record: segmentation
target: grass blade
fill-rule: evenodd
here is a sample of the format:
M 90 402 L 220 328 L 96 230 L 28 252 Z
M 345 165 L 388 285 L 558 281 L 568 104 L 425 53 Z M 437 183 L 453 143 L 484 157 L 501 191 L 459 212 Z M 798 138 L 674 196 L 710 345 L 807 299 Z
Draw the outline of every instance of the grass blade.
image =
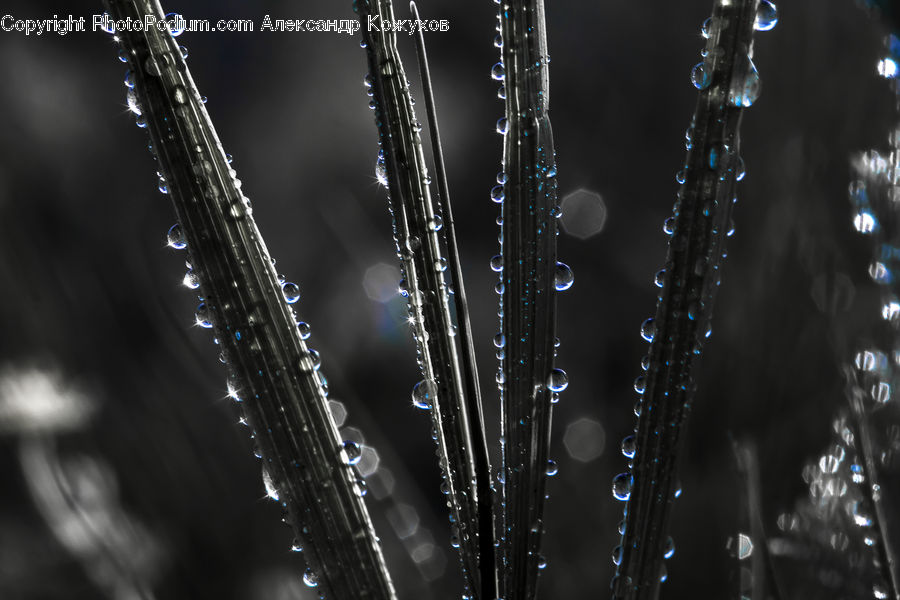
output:
M 558 208 L 555 153 L 549 115 L 549 88 L 546 31 L 543 0 L 515 0 L 503 5 L 499 17 L 502 42 L 502 62 L 495 66 L 491 75 L 504 81 L 506 114 L 498 124 L 498 132 L 505 132 L 503 171 L 491 196 L 502 201 L 502 272 L 498 291 L 502 292 L 501 327 L 497 345 L 506 348 L 498 380 L 501 392 L 502 420 L 502 575 L 501 594 L 508 600 L 532 599 L 536 596 L 538 571 L 544 564 L 540 553 L 550 441 L 551 407 L 556 392 L 565 388 L 565 373 L 554 369 L 557 256 L 556 240 Z
M 493 508 L 493 493 L 489 457 L 469 311 L 457 244 L 454 220 L 438 125 L 429 65 L 425 46 L 423 29 L 419 29 L 416 38 L 416 48 L 435 166 L 436 183 L 444 214 L 450 277 L 455 292 L 454 301 L 459 329 L 463 375 L 466 387 L 466 399 L 472 423 L 473 449 L 478 499 L 478 524 L 481 588 L 480 597 L 487 599 L 497 598 L 497 581 Z M 410 8 L 416 21 L 421 21 L 415 2 L 410 2 Z
M 704 24 L 704 36 L 708 38 L 704 61 L 695 67 L 691 77 L 700 94 L 688 138 L 688 150 L 685 168 L 677 177 L 682 186 L 671 218 L 664 227 L 670 238 L 656 317 L 644 323 L 641 335 L 652 344 L 644 364 L 647 373 L 635 382 L 635 388 L 644 398 L 636 408 L 639 417 L 635 438 L 626 438 L 627 456 L 633 457 L 632 471 L 615 477 L 612 490 L 617 499 L 628 501 L 621 547 L 615 551 L 619 565 L 612 585 L 614 598 L 650 600 L 658 594 L 664 558 L 672 542 L 667 533 L 669 513 L 676 490 L 675 470 L 679 452 L 682 425 L 689 409 L 694 365 L 709 334 L 711 313 L 719 280 L 725 238 L 730 235 L 732 206 L 737 182 L 744 171 L 739 156 L 739 130 L 743 109 L 754 103 L 759 91 L 759 78 L 750 58 L 758 8 L 763 8 L 760 30 L 774 27 L 774 6 L 764 0 L 715 0 L 711 19 Z
M 363 28 L 370 73 L 367 79 L 372 89 L 374 111 L 386 176 L 396 244 L 409 299 L 410 319 L 417 342 L 423 379 L 413 391 L 414 402 L 422 408 L 430 408 L 447 492 L 450 500 L 453 544 L 459 546 L 466 594 L 476 594 L 481 588 L 481 509 L 489 499 L 482 496 L 483 483 L 479 486 L 475 460 L 484 450 L 477 396 L 472 395 L 472 387 L 478 385 L 468 347 L 459 348 L 445 275 L 450 262 L 443 255 L 443 247 L 456 248 L 445 227 L 447 214 L 442 216 L 431 196 L 430 183 L 420 133 L 421 129 L 413 111 L 409 87 L 396 44 L 396 33 L 386 27 Z M 355 7 L 362 22 L 394 22 L 394 14 L 391 0 L 357 0 Z M 457 299 L 456 309 L 462 328 L 466 327 L 463 307 Z M 457 258 L 452 265 L 459 283 Z
M 173 203 L 203 297 L 203 323 L 212 325 L 232 372 L 229 390 L 241 403 L 244 419 L 253 430 L 270 495 L 281 503 L 310 568 L 303 579 L 325 597 L 390 600 L 396 596 L 353 468 L 348 465 L 318 372 L 319 357 L 303 342 L 249 205 L 232 170 L 177 44 L 171 34 L 152 27 L 145 30 L 121 32 L 117 38 L 132 69 L 134 102 L 143 114 L 160 172 Z M 146 14 L 162 21 L 164 13 L 157 0 L 106 0 L 112 19 L 144 20 Z

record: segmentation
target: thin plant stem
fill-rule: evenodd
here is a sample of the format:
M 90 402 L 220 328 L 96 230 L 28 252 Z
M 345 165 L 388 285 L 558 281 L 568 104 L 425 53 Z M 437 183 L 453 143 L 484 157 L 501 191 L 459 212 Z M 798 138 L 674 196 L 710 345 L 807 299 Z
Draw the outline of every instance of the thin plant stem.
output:
M 372 92 L 372 101 L 386 180 L 397 252 L 401 262 L 404 289 L 409 301 L 409 320 L 414 330 L 423 380 L 413 389 L 413 402 L 421 408 L 430 409 L 444 480 L 444 489 L 450 499 L 452 544 L 459 547 L 466 595 L 477 595 L 482 588 L 481 573 L 481 503 L 490 501 L 481 497 L 476 460 L 484 446 L 477 400 L 469 391 L 478 383 L 467 347 L 460 349 L 445 273 L 450 266 L 443 249 L 454 244 L 448 241 L 447 214 L 442 215 L 433 199 L 420 132 L 422 128 L 416 119 L 409 87 L 397 47 L 396 34 L 390 27 L 363 27 L 369 70 L 367 80 Z M 391 0 L 356 0 L 354 7 L 363 22 L 394 22 L 394 12 Z M 465 317 L 457 301 L 457 317 Z
M 672 217 L 664 227 L 670 237 L 664 274 L 657 277 L 662 288 L 655 317 L 642 325 L 642 337 L 651 342 L 649 354 L 641 365 L 647 370 L 635 383 L 635 389 L 644 399 L 634 408 L 639 417 L 633 444 L 634 450 L 632 471 L 617 476 L 612 486 L 615 497 L 628 501 L 617 572 L 612 585 L 614 599 L 649 600 L 657 596 L 666 548 L 671 542 L 668 533 L 668 520 L 676 489 L 676 466 L 680 450 L 682 427 L 690 407 L 694 384 L 692 375 L 703 345 L 711 331 L 711 314 L 718 285 L 725 240 L 731 230 L 731 215 L 737 180 L 743 175 L 739 152 L 739 128 L 744 108 L 755 101 L 760 83 L 750 57 L 759 0 L 715 0 L 711 19 L 704 26 L 704 35 L 708 38 L 704 61 L 695 67 L 691 77 L 700 94 L 687 140 L 688 151 L 684 170 L 677 175 L 681 187 Z
M 244 421 L 251 427 L 270 496 L 280 503 L 309 567 L 304 580 L 326 598 L 392 600 L 396 595 L 365 503 L 357 471 L 350 465 L 329 408 L 319 371 L 320 358 L 301 338 L 295 317 L 285 297 L 270 256 L 252 216 L 252 210 L 229 163 L 178 45 L 170 33 L 150 26 L 142 31 L 122 31 L 116 36 L 133 75 L 133 100 L 150 135 L 151 147 L 167 192 L 172 200 L 203 301 L 198 311 L 198 324 L 214 327 L 217 342 L 230 368 L 229 394 L 240 402 Z M 163 21 L 164 13 L 157 0 L 105 0 L 112 19 L 144 20 L 147 15 Z
M 540 543 L 542 538 L 551 427 L 551 408 L 556 392 L 565 388 L 563 371 L 554 370 L 556 323 L 557 223 L 558 209 L 555 150 L 549 115 L 548 54 L 543 0 L 513 0 L 503 5 L 499 17 L 503 62 L 494 67 L 493 78 L 502 79 L 505 91 L 505 116 L 498 124 L 498 132 L 504 132 L 503 171 L 497 180 L 502 187 L 502 218 L 501 241 L 503 267 L 498 290 L 501 294 L 501 330 L 498 346 L 504 349 L 499 376 L 502 413 L 502 556 L 501 595 L 508 600 L 529 600 L 536 597 L 538 572 L 543 566 Z
M 478 519 L 481 589 L 481 598 L 493 600 L 497 597 L 497 582 L 493 506 L 493 492 L 488 448 L 468 304 L 459 256 L 455 225 L 436 112 L 433 90 L 423 31 L 420 27 L 415 38 L 418 62 L 428 122 L 428 128 L 432 149 L 438 194 L 443 209 L 451 284 L 455 290 L 454 301 L 459 329 L 462 363 L 469 414 L 472 420 L 473 449 L 478 500 Z M 422 22 L 415 2 L 410 2 L 410 9 L 416 21 Z

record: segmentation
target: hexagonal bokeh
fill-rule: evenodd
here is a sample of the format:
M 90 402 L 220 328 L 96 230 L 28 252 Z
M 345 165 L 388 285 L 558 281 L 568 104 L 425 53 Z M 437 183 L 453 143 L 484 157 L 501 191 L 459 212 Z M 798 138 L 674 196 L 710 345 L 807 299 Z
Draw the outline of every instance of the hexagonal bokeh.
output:
M 585 188 L 581 188 L 566 195 L 561 202 L 561 212 L 560 222 L 564 231 L 568 234 L 579 239 L 586 239 L 600 233 L 604 227 L 607 219 L 607 209 L 605 203 L 599 194 Z
M 329 400 L 329 407 L 333 418 L 337 427 L 342 427 L 346 421 L 347 417 L 347 412 L 346 408 L 342 402 L 335 400 Z
M 382 263 L 377 263 L 366 270 L 363 279 L 363 286 L 368 297 L 376 301 L 384 303 L 389 301 L 399 293 L 398 288 L 400 277 L 399 269 L 395 266 Z
M 376 450 L 370 446 L 364 444 L 361 449 L 361 454 L 359 462 L 357 464 L 357 468 L 360 474 L 364 477 L 368 477 L 374 473 L 378 468 L 380 458 Z
M 605 445 L 605 431 L 600 423 L 586 417 L 582 417 L 568 425 L 563 438 L 563 442 L 570 457 L 581 462 L 589 462 L 598 458 L 603 454 Z

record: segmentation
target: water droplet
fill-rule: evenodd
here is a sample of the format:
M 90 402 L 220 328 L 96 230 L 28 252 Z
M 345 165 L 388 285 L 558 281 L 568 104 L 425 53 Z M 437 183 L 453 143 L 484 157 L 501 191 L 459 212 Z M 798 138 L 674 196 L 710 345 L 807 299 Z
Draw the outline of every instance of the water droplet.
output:
M 180 225 L 176 223 L 167 231 L 167 243 L 171 248 L 180 250 L 186 248 L 187 244 L 183 230 Z
M 612 492 L 615 499 L 621 501 L 625 501 L 629 500 L 633 484 L 633 476 L 629 473 L 622 473 L 613 478 L 612 488 Z
M 447 264 L 447 259 L 443 257 L 438 257 L 440 258 L 436 259 L 434 264 L 435 270 L 441 272 L 446 271 L 448 263 Z
M 212 328 L 212 324 L 209 319 L 208 310 L 206 303 L 200 303 L 196 309 L 195 318 L 195 323 L 199 326 L 205 328 Z
M 130 69 L 126 71 L 124 79 L 124 84 L 129 88 L 135 88 L 134 73 Z
M 199 288 L 200 284 L 199 278 L 193 270 L 189 269 L 184 276 L 182 281 L 183 285 L 191 289 L 195 289 Z
M 427 222 L 427 227 L 430 231 L 434 231 L 436 232 L 441 230 L 443 226 L 443 221 L 441 215 L 435 215 Z
M 505 80 L 505 68 L 502 62 L 498 62 L 491 68 L 491 77 L 496 80 Z
M 756 18 L 754 25 L 755 30 L 760 31 L 768 31 L 772 29 L 776 26 L 778 21 L 777 8 L 774 3 L 769 0 L 761 0 L 758 7 Z
M 729 93 L 729 101 L 733 106 L 740 107 L 749 107 L 753 105 L 760 95 L 761 85 L 761 80 L 758 72 L 753 62 L 747 55 L 743 59 L 739 59 L 740 68 L 735 69 L 735 73 L 741 73 L 743 77 L 737 77 L 733 80 Z
M 300 320 L 297 324 L 298 329 L 301 339 L 305 340 L 309 338 L 311 334 L 311 329 L 309 324 Z
M 708 72 L 704 64 L 702 62 L 695 65 L 691 74 L 691 80 L 694 86 L 699 90 L 703 90 L 710 86 L 711 80 L 711 76 Z
M 665 272 L 666 274 L 665 268 L 656 273 L 654 280 L 655 285 L 660 288 L 663 288 L 664 284 Z
M 141 115 L 142 111 L 140 107 L 136 92 L 133 88 L 129 88 L 126 93 L 126 103 L 129 110 L 136 115 Z
M 701 27 L 701 34 L 703 38 L 708 39 L 710 36 L 711 31 L 711 27 L 713 23 L 713 18 L 711 17 L 706 19 L 703 23 Z
M 547 388 L 552 392 L 562 392 L 568 387 L 568 377 L 564 370 L 557 368 L 553 369 L 548 377 L 546 384 Z
M 735 170 L 736 176 L 736 181 L 742 181 L 746 175 L 746 171 L 744 162 L 742 157 L 737 157 L 737 165 Z
M 492 271 L 497 272 L 503 272 L 503 259 L 501 255 L 496 255 L 490 259 L 490 267 Z
M 540 570 L 544 570 L 547 566 L 547 561 L 545 557 L 541 555 L 539 555 L 537 564 L 537 568 Z
M 491 193 L 491 198 L 493 202 L 498 203 L 502 203 L 505 198 L 505 194 L 504 189 L 502 185 L 497 185 L 492 188 Z
M 621 562 L 623 554 L 623 547 L 620 545 L 614 548 L 611 555 L 612 561 L 614 565 L 619 566 Z M 624 528 L 624 520 L 622 523 Z
M 655 319 L 649 318 L 642 324 L 641 329 L 641 337 L 648 342 L 652 342 L 655 336 L 656 332 L 656 324 Z
M 505 135 L 508 130 L 508 122 L 506 118 L 502 117 L 497 121 L 496 126 L 496 131 L 498 134 Z
M 118 57 L 121 62 L 126 63 L 129 61 L 128 54 L 125 49 L 121 49 L 118 54 Z
M 309 587 L 316 587 L 318 584 L 318 578 L 316 574 L 312 570 L 308 568 L 305 572 L 303 576 L 303 580 L 305 584 Z
M 494 336 L 493 341 L 494 345 L 498 348 L 502 348 L 506 345 L 506 340 L 504 335 L 501 331 Z
M 294 552 L 302 552 L 302 546 L 299 541 L 299 540 L 295 538 L 292 543 L 291 547 L 291 551 Z
M 494 39 L 494 46 L 498 48 L 502 48 L 503 44 L 503 42 L 502 35 L 498 34 Z
M 505 100 L 506 98 L 506 90 L 505 86 L 501 85 L 498 89 L 497 95 L 499 99 Z
M 553 460 L 548 460 L 546 471 L 546 476 L 555 476 L 558 472 L 558 467 L 557 463 Z
M 362 452 L 359 444 L 351 440 L 343 441 L 342 450 L 346 456 L 345 460 L 348 465 L 357 465 L 360 461 Z
M 557 291 L 565 291 L 572 287 L 574 280 L 574 275 L 571 269 L 565 264 L 561 262 L 557 262 L 557 263 L 554 275 L 554 286 Z
M 646 386 L 646 379 L 642 376 L 638 376 L 635 380 L 633 386 L 635 391 L 639 394 L 643 394 L 645 390 Z
M 672 537 L 668 537 L 663 548 L 663 558 L 667 560 L 671 558 L 674 554 L 675 550 L 675 546 Z
M 874 216 L 869 212 L 864 210 L 859 212 L 854 218 L 853 223 L 855 229 L 859 232 L 865 234 L 871 234 L 875 229 L 877 223 Z
M 279 499 L 279 495 L 272 478 L 270 474 L 266 468 L 262 468 L 262 477 L 267 496 L 273 500 L 278 501 Z
M 629 435 L 622 439 L 621 446 L 621 451 L 624 457 L 629 459 L 633 459 L 635 455 L 636 451 L 636 439 L 634 435 Z
M 185 21 L 180 14 L 172 12 L 165 15 L 165 18 L 168 23 L 168 25 L 170 32 L 173 37 L 178 37 L 185 31 Z
M 879 75 L 890 80 L 898 76 L 898 66 L 896 61 L 890 57 L 886 57 L 878 62 L 877 69 Z
M 187 59 L 189 54 L 188 49 L 184 46 L 183 45 L 179 47 L 182 55 L 182 58 L 186 60 Z
M 670 236 L 674 234 L 675 228 L 675 221 L 674 217 L 668 217 L 665 221 L 663 225 L 663 230 L 665 234 Z
M 684 184 L 686 180 L 686 169 L 682 169 L 677 172 L 677 173 L 675 178 L 677 183 L 680 184 Z
M 506 183 L 508 179 L 507 174 L 504 172 L 499 172 L 496 177 L 496 179 L 497 183 L 502 185 Z
M 426 378 L 415 385 L 412 392 L 412 397 L 414 406 L 423 410 L 428 410 L 432 408 L 437 391 L 437 387 L 434 381 Z
M 287 303 L 291 304 L 295 303 L 299 300 L 300 296 L 300 291 L 298 286 L 294 283 L 288 282 L 282 283 L 282 292 Z

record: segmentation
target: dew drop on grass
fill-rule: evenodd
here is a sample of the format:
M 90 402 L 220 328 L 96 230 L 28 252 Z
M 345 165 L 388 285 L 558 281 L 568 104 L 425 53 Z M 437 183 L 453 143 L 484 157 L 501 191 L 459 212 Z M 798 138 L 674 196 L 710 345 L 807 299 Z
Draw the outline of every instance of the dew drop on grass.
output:
M 623 438 L 621 445 L 621 451 L 624 457 L 629 459 L 633 459 L 635 455 L 636 451 L 636 439 L 634 435 L 630 435 Z
M 208 306 L 204 303 L 200 303 L 197 307 L 195 314 L 195 323 L 199 326 L 205 328 L 212 328 L 212 324 L 209 318 L 209 313 Z
M 267 469 L 263 467 L 262 472 L 262 477 L 266 492 L 269 498 L 273 500 L 278 501 L 279 499 L 279 495 L 272 478 Z
M 428 221 L 427 226 L 430 231 L 434 231 L 436 232 L 441 230 L 443 226 L 443 221 L 441 215 L 435 215 Z
M 491 270 L 495 272 L 503 272 L 503 259 L 501 255 L 496 255 L 490 259 L 490 264 Z
M 561 392 L 565 390 L 569 384 L 568 377 L 565 371 L 558 368 L 553 369 L 548 377 L 546 384 L 547 388 L 552 392 Z
M 282 292 L 287 303 L 291 304 L 295 303 L 299 300 L 300 296 L 300 292 L 299 287 L 295 284 L 290 282 L 286 282 L 282 284 Z
M 129 88 L 126 93 L 126 103 L 129 110 L 136 115 L 141 115 L 142 113 L 138 100 L 137 95 L 133 88 Z
M 621 473 L 614 478 L 612 484 L 612 492 L 615 499 L 621 501 L 625 501 L 629 500 L 633 484 L 633 476 L 629 473 Z
M 711 77 L 705 65 L 702 62 L 695 65 L 691 74 L 691 80 L 694 86 L 699 90 L 703 90 L 710 86 L 711 81 Z
M 710 37 L 712 22 L 713 24 L 713 20 L 711 17 L 706 19 L 703 23 L 701 27 L 701 34 L 704 39 L 708 39 Z
M 542 570 L 546 569 L 547 565 L 548 564 L 546 559 L 543 555 L 539 555 L 537 565 L 538 570 Z
M 548 460 L 546 471 L 546 476 L 555 476 L 558 472 L 558 467 L 557 463 L 553 460 Z
M 653 342 L 656 332 L 656 324 L 655 319 L 649 318 L 642 324 L 640 332 L 642 338 L 648 342 Z
M 306 586 L 311 587 L 316 587 L 318 584 L 318 578 L 316 574 L 312 570 L 308 568 L 305 572 L 303 576 L 303 580 Z
M 309 338 L 311 333 L 311 329 L 308 323 L 300 320 L 297 324 L 298 330 L 300 334 L 301 339 L 305 340 Z
M 180 224 L 175 224 L 167 231 L 167 243 L 171 248 L 180 250 L 185 249 L 187 245 L 183 230 Z
M 195 289 L 199 288 L 200 284 L 199 278 L 194 271 L 191 269 L 186 272 L 184 277 L 182 281 L 183 285 L 191 289 Z
M 492 201 L 499 204 L 503 202 L 505 198 L 505 194 L 504 189 L 502 185 L 497 185 L 492 188 L 491 193 L 491 197 Z
M 672 537 L 668 537 L 663 548 L 663 558 L 667 560 L 673 556 L 675 552 L 675 548 L 674 541 Z
M 743 78 L 739 78 L 733 82 L 729 94 L 729 101 L 733 106 L 746 108 L 752 106 L 759 97 L 761 88 L 761 82 L 759 74 L 753 62 L 750 58 L 745 56 L 742 60 L 746 61 L 741 70 L 743 74 Z
M 359 444 L 351 440 L 343 441 L 342 450 L 345 455 L 345 460 L 348 465 L 355 465 L 359 463 L 361 458 L 362 453 Z
M 413 405 L 422 410 L 428 410 L 432 408 L 434 399 L 437 391 L 437 387 L 434 381 L 426 378 L 415 385 L 412 392 Z
M 498 62 L 491 68 L 491 76 L 493 79 L 501 81 L 505 79 L 505 68 L 502 62 Z
M 565 291 L 572 287 L 574 280 L 574 274 L 569 266 L 561 262 L 557 262 L 554 274 L 554 286 L 557 291 Z
M 758 7 L 754 28 L 758 31 L 768 31 L 772 29 L 776 26 L 778 21 L 777 8 L 775 4 L 769 0 L 761 0 Z
M 178 37 L 185 31 L 184 24 L 185 22 L 183 18 L 180 14 L 172 12 L 165 15 L 165 18 L 168 23 L 170 32 L 173 37 Z
M 508 122 L 506 118 L 502 117 L 497 121 L 496 126 L 496 131 L 498 134 L 505 135 L 508 130 Z

